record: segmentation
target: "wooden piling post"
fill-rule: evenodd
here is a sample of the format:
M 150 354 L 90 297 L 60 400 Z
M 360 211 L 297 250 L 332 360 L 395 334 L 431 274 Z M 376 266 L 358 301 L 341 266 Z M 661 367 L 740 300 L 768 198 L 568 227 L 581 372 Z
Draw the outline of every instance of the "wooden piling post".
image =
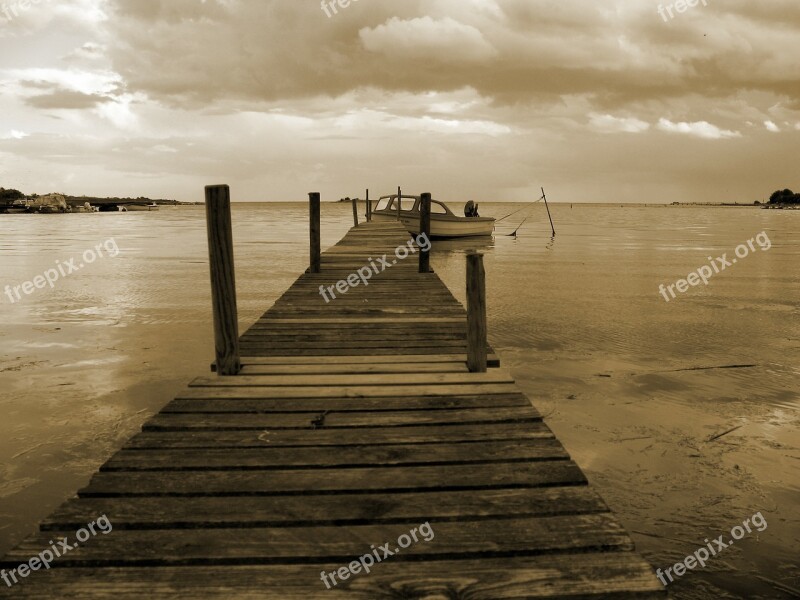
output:
M 310 263 L 309 272 L 318 274 L 321 270 L 321 256 L 320 217 L 321 213 L 320 204 L 320 193 L 309 193 L 310 219 Z
M 230 198 L 230 189 L 226 184 L 205 187 L 207 227 L 211 284 L 213 317 L 215 340 L 216 368 L 218 374 L 222 376 L 230 376 L 238 374 L 241 369 L 239 347 L 238 314 L 235 281 Z
M 402 195 L 400 186 L 398 186 L 397 199 L 397 220 L 401 222 L 401 195 Z
M 369 222 L 372 220 L 372 208 L 371 201 L 369 197 L 369 189 L 367 189 L 366 192 L 366 221 Z
M 483 261 L 483 254 L 473 252 L 467 255 L 467 273 L 466 277 L 467 291 L 467 364 L 470 372 L 487 372 L 487 327 L 485 281 L 485 273 Z
M 430 273 L 430 244 L 431 222 L 430 214 L 431 208 L 431 193 L 424 193 L 421 195 L 420 214 L 419 235 L 424 237 L 427 242 L 428 249 L 424 250 L 420 247 L 419 262 L 419 273 Z
M 358 202 L 357 198 L 353 198 L 352 201 L 352 206 L 354 223 L 354 227 L 358 227 L 359 223 L 358 214 Z

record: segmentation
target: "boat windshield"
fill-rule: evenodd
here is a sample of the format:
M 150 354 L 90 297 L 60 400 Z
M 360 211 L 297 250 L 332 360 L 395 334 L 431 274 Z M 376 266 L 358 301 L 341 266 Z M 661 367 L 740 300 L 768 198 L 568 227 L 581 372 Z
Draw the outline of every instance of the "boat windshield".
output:
M 388 210 L 397 211 L 397 197 L 395 196 L 380 198 L 375 210 Z M 413 210 L 417 199 L 413 197 L 409 197 L 403 196 L 401 200 L 401 204 L 400 211 L 409 211 Z

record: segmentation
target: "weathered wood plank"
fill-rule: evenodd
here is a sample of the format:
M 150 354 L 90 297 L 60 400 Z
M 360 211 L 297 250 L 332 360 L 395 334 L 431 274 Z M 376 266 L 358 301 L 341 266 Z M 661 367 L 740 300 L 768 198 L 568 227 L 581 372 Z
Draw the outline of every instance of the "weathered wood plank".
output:
M 579 551 L 628 551 L 634 549 L 631 540 L 619 523 L 607 513 L 579 515 L 477 520 L 433 523 L 434 536 L 425 542 L 420 535 L 417 543 L 406 549 L 399 550 L 397 538 L 421 524 L 413 522 L 369 525 L 260 528 L 256 527 L 229 529 L 118 530 L 94 537 L 53 562 L 54 569 L 65 566 L 165 566 L 223 564 L 227 565 L 305 563 L 327 560 L 348 563 L 358 556 L 371 551 L 371 546 L 388 541 L 393 563 L 423 558 L 442 559 L 537 555 Z M 40 533 L 28 539 L 5 557 L 4 564 L 19 564 L 48 546 L 53 536 L 72 536 L 74 531 Z
M 346 430 L 326 429 L 243 431 L 142 432 L 131 438 L 125 447 L 144 449 L 181 448 L 259 448 L 271 446 L 332 446 L 398 444 L 425 444 L 445 442 L 466 442 L 482 440 L 530 440 L 555 437 L 543 422 L 528 423 L 487 424 L 481 425 L 459 425 L 394 428 L 367 428 Z
M 475 409 L 431 409 L 419 411 L 364 411 L 305 413 L 273 413 L 263 414 L 241 413 L 225 413 L 210 415 L 206 413 L 158 413 L 142 426 L 142 431 L 225 430 L 304 429 L 382 427 L 403 427 L 425 425 L 434 425 L 532 422 L 540 419 L 539 413 L 531 408 L 514 407 L 510 408 Z
M 324 411 L 375 411 L 476 408 L 528 407 L 535 411 L 526 397 L 520 394 L 477 394 L 479 395 L 420 397 L 415 396 L 334 398 L 246 398 L 224 397 L 213 398 L 180 396 L 162 409 L 161 413 L 220 413 L 231 412 L 256 413 L 279 412 L 303 412 L 318 413 Z
M 561 444 L 554 439 L 542 439 L 534 441 L 496 441 L 471 443 L 467 448 L 464 444 L 394 445 L 337 447 L 334 451 L 327 447 L 303 448 L 275 448 L 247 449 L 232 453 L 228 450 L 192 449 L 163 450 L 156 453 L 145 450 L 121 450 L 101 467 L 100 471 L 167 471 L 190 470 L 258 470 L 282 468 L 319 467 L 339 467 L 441 465 L 465 463 L 520 462 L 567 459 L 568 455 Z
M 239 386 L 193 387 L 179 394 L 179 398 L 340 398 L 412 396 L 421 397 L 441 397 L 482 394 L 512 394 L 520 390 L 515 384 L 474 384 L 427 386 L 421 385 L 410 385 L 347 387 L 329 386 L 320 388 L 310 387 L 275 387 Z
M 359 375 L 326 375 L 310 378 L 306 376 L 279 375 L 239 376 L 234 378 L 198 377 L 189 384 L 194 387 L 219 387 L 224 386 L 247 387 L 281 387 L 360 386 L 396 386 L 403 385 L 430 386 L 468 384 L 476 385 L 483 384 L 514 384 L 513 378 L 505 372 L 497 369 L 487 373 L 465 374 L 436 373 L 375 375 L 371 374 Z
M 172 498 L 72 498 L 42 523 L 42 531 L 59 531 L 76 530 L 101 515 L 107 515 L 115 529 L 168 529 L 183 528 L 256 527 L 365 524 L 369 523 L 462 521 L 493 517 L 530 517 L 608 512 L 607 507 L 600 497 L 586 485 L 565 487 L 489 490 L 475 490 L 468 492 L 442 492 L 408 493 L 389 496 L 381 493 L 328 495 L 303 497 L 287 496 Z
M 468 373 L 466 365 L 460 363 L 408 364 L 397 364 L 383 363 L 374 365 L 353 363 L 343 363 L 336 365 L 292 365 L 288 368 L 284 365 L 256 365 L 246 366 L 241 369 L 240 374 L 245 375 L 274 375 L 287 374 L 300 375 L 365 374 L 430 373 Z
M 463 363 L 465 363 L 466 357 L 460 354 L 431 355 L 424 356 L 414 355 L 396 355 L 392 357 L 383 357 L 359 355 L 328 357 L 302 357 L 286 356 L 264 357 L 255 356 L 241 357 L 244 365 L 283 365 L 287 364 L 296 365 L 340 364 L 381 364 L 385 363 L 398 364 Z
M 593 597 L 620 600 L 646 600 L 666 597 L 666 590 L 654 576 L 652 568 L 639 557 L 627 552 L 589 553 L 491 559 L 439 561 L 433 565 L 427 562 L 381 562 L 368 574 L 362 573 L 328 590 L 321 580 L 320 572 L 334 572 L 344 564 L 334 562 L 303 565 L 215 566 L 196 567 L 55 569 L 36 573 L 15 589 L 0 589 L 0 597 L 19 598 L 26 600 L 51 600 L 54 588 L 63 597 L 90 600 L 118 600 L 122 598 L 174 598 L 222 600 L 307 600 L 312 597 L 339 600 L 413 599 L 420 600 L 440 600 L 444 598 L 467 598 L 471 600 L 527 600 L 543 598 L 573 600 Z
M 314 494 L 361 491 L 380 491 L 395 493 L 406 491 L 439 490 L 464 490 L 518 487 L 538 487 L 586 484 L 585 476 L 572 461 L 555 460 L 530 463 L 507 463 L 493 464 L 370 468 L 290 469 L 271 471 L 267 477 L 258 472 L 238 471 L 173 472 L 163 473 L 137 472 L 101 472 L 94 475 L 88 486 L 79 491 L 80 497 L 157 496 L 271 495 Z

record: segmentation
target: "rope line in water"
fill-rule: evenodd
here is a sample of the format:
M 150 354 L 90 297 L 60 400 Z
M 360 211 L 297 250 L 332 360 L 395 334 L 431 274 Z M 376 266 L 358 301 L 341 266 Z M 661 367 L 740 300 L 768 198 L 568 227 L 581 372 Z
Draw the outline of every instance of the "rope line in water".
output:
M 524 210 L 530 206 L 543 200 L 544 198 L 542 197 L 535 201 L 526 204 L 526 205 L 519 209 L 514 211 L 503 217 L 495 220 L 496 223 L 501 221 L 523 210 Z

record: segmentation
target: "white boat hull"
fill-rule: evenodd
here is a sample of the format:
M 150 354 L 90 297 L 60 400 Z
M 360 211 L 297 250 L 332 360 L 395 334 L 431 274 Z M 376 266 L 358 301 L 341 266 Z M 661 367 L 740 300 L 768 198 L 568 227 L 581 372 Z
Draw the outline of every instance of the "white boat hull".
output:
M 495 218 L 485 217 L 458 217 L 450 215 L 443 215 L 431 214 L 431 237 L 444 238 L 453 238 L 479 236 L 492 236 L 494 229 Z M 406 211 L 401 211 L 400 220 L 409 232 L 413 234 L 418 234 L 420 216 L 418 212 Z M 380 221 L 397 221 L 397 211 L 373 211 L 372 216 L 373 220 Z

